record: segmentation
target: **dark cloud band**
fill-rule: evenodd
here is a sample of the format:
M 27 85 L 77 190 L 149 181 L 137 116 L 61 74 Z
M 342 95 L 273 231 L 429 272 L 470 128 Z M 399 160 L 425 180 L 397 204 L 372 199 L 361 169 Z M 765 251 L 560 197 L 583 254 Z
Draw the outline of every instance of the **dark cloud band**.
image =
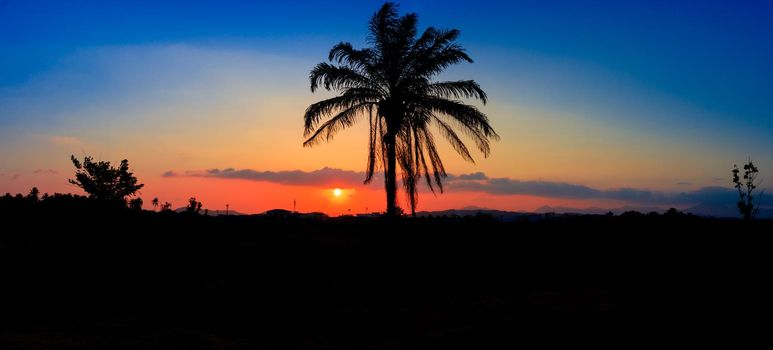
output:
M 705 187 L 695 191 L 685 192 L 660 192 L 634 188 L 596 189 L 583 185 L 559 182 L 543 181 L 525 181 L 507 178 L 492 178 L 481 172 L 467 174 L 449 175 L 445 182 L 447 191 L 478 192 L 496 195 L 526 195 L 555 198 L 588 200 L 593 199 L 615 200 L 639 204 L 666 205 L 685 205 L 703 203 L 734 203 L 735 193 L 733 189 L 721 187 Z M 186 171 L 182 173 L 171 171 L 164 173 L 163 177 L 200 177 L 224 179 L 237 179 L 268 182 L 286 185 L 301 186 L 323 186 L 327 185 L 350 186 L 361 186 L 365 177 L 364 172 L 345 170 L 326 167 L 318 170 L 310 171 L 295 170 L 289 171 L 260 171 L 249 169 L 238 170 L 233 168 L 211 169 L 200 171 Z M 378 187 L 382 182 L 383 177 L 377 177 L 371 185 Z
M 294 170 L 290 171 L 258 171 L 250 169 L 244 169 L 238 170 L 233 168 L 219 169 L 210 169 L 202 171 L 187 171 L 181 174 L 173 171 L 169 171 L 163 174 L 164 177 L 201 177 L 231 179 L 238 179 L 269 182 L 287 185 L 308 186 L 338 184 L 343 184 L 355 186 L 361 184 L 365 178 L 365 173 L 325 167 L 322 169 L 311 171 Z

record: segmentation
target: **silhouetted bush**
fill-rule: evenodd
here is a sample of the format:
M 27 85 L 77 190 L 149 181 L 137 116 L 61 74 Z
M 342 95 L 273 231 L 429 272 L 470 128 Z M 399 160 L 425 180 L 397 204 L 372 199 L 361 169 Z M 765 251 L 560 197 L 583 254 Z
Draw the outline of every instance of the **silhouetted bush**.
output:
M 202 208 L 202 203 L 198 201 L 195 197 L 191 197 L 186 208 L 186 212 L 190 214 L 199 214 Z
M 735 164 L 732 171 L 733 175 L 732 181 L 739 195 L 737 206 L 742 217 L 746 220 L 750 220 L 754 218 L 758 212 L 762 197 L 762 193 L 759 194 L 756 204 L 754 201 L 754 192 L 758 185 L 758 183 L 756 179 L 759 171 L 749 157 L 748 163 L 743 166 L 744 171 L 742 180 L 739 176 L 740 171 Z
M 141 198 L 137 197 L 138 198 L 131 199 L 129 202 L 129 208 L 133 210 L 138 211 L 142 210 L 143 202 L 143 201 Z
M 30 191 L 28 195 L 27 194 L 27 199 L 32 201 L 35 202 L 39 200 L 39 197 L 40 193 L 37 187 L 33 187 Z
M 122 160 L 119 167 L 111 167 L 110 162 L 104 161 L 94 162 L 92 157 L 86 156 L 82 163 L 72 155 L 71 160 L 76 169 L 75 179 L 68 179 L 70 183 L 82 188 L 90 197 L 101 201 L 112 202 L 120 202 L 126 205 L 126 198 L 133 195 L 145 185 L 139 184 L 137 179 L 129 169 L 129 165 L 126 159 Z
M 620 217 L 630 217 L 635 218 L 642 217 L 643 215 L 643 214 L 637 211 L 626 211 L 620 215 L 622 216 Z

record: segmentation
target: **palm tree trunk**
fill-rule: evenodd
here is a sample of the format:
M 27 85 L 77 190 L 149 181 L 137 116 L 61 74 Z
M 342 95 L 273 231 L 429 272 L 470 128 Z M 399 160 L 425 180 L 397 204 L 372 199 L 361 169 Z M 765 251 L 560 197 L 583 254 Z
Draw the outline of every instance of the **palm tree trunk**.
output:
M 397 190 L 396 183 L 396 147 L 395 136 L 391 133 L 387 133 L 384 138 L 387 154 L 387 165 L 385 181 L 385 185 L 387 200 L 387 209 L 386 213 L 387 217 L 397 217 L 396 194 Z

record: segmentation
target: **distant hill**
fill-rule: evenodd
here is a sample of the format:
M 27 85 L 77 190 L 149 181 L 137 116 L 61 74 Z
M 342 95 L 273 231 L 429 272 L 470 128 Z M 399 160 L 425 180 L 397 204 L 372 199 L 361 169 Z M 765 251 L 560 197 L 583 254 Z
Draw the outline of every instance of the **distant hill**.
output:
M 651 206 L 625 206 L 617 208 L 607 208 L 593 207 L 581 209 L 579 208 L 543 206 L 535 210 L 535 212 L 540 213 L 574 214 L 597 215 L 603 215 L 611 212 L 616 215 L 619 215 L 628 211 L 634 211 L 642 213 L 656 212 L 661 213 L 665 212 L 668 208 L 664 208 Z
M 200 213 L 203 214 L 205 210 L 206 209 L 208 210 L 208 215 L 211 216 L 215 216 L 226 215 L 226 211 L 225 209 L 221 210 L 214 209 L 203 208 Z M 249 215 L 247 214 L 232 210 L 228 210 L 227 215 Z M 180 213 L 184 212 L 188 209 L 185 207 L 181 207 L 174 210 L 175 212 Z
M 701 204 L 686 209 L 683 211 L 703 216 L 716 217 L 721 218 L 723 217 L 736 218 L 740 217 L 738 209 L 735 205 L 723 205 Z M 773 208 L 766 207 L 759 210 L 757 214 L 757 218 L 773 218 Z
M 618 215 L 631 211 L 639 212 L 645 214 L 652 212 L 663 214 L 670 208 L 650 206 L 624 206 L 616 208 L 604 208 L 596 207 L 582 208 L 542 206 L 533 212 L 521 212 L 507 211 L 470 206 L 459 209 L 453 209 L 438 211 L 427 211 L 417 212 L 417 216 L 421 217 L 432 216 L 474 216 L 480 214 L 490 215 L 498 220 L 508 222 L 526 218 L 530 220 L 538 220 L 544 217 L 544 214 L 573 215 L 605 215 L 611 211 L 614 215 Z M 738 209 L 734 206 L 725 206 L 706 204 L 702 204 L 688 208 L 679 210 L 685 213 L 690 213 L 701 216 L 723 218 L 739 218 Z M 764 208 L 759 211 L 757 218 L 773 218 L 773 208 Z
M 240 212 L 232 210 L 228 210 L 226 213 L 226 210 L 212 210 L 210 209 L 208 213 L 208 214 L 212 216 L 227 215 L 247 215 L 247 214 Z
M 463 209 L 454 209 L 439 211 L 424 211 L 415 213 L 419 217 L 436 216 L 458 216 L 462 217 L 467 216 L 474 216 L 479 214 L 490 215 L 498 220 L 508 222 L 520 219 L 527 219 L 534 220 L 542 218 L 543 214 L 534 213 L 506 211 L 491 209 L 472 207 L 466 207 Z
M 452 209 L 437 211 L 421 211 L 416 213 L 417 217 L 438 216 L 474 216 L 480 214 L 489 215 L 500 221 L 508 222 L 515 221 L 519 219 L 538 220 L 543 218 L 545 214 L 574 215 L 605 215 L 611 211 L 616 216 L 629 211 L 634 211 L 646 214 L 652 212 L 662 214 L 670 208 L 647 206 L 624 206 L 616 208 L 603 208 L 599 207 L 579 208 L 556 206 L 544 206 L 537 208 L 534 212 L 512 211 L 500 210 L 474 206 L 467 206 L 460 209 Z M 680 211 L 701 216 L 723 218 L 739 218 L 738 209 L 733 205 L 723 205 L 701 204 L 681 210 Z M 757 218 L 773 218 L 773 208 L 766 208 L 760 209 Z M 210 210 L 207 215 L 214 216 L 227 215 L 225 210 Z M 280 212 L 286 212 L 288 216 L 292 212 L 282 209 L 276 209 L 260 214 L 263 215 Z M 327 216 L 321 213 L 296 213 L 300 216 Z M 228 215 L 251 215 L 229 209 Z M 359 214 L 358 216 L 366 217 L 379 216 L 380 212 L 371 214 Z M 176 208 L 175 212 L 184 212 L 186 207 Z

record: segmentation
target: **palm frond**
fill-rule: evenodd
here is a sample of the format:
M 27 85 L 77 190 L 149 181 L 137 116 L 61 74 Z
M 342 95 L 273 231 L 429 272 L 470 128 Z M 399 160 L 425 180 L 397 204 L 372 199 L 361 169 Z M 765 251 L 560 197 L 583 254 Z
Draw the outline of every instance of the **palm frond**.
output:
M 370 95 L 343 95 L 335 97 L 312 104 L 308 107 L 304 115 L 304 136 L 307 136 L 312 133 L 322 118 L 333 113 L 334 111 L 347 109 L 357 105 L 375 102 Z
M 379 118 L 373 114 L 373 107 L 368 107 L 369 121 L 369 132 L 368 155 L 366 169 L 366 177 L 363 184 L 367 184 L 372 181 L 373 175 L 376 168 L 376 162 L 378 150 L 377 144 L 380 144 L 381 136 L 383 136 L 379 134 L 380 130 L 378 123 L 380 123 L 380 118 Z
M 462 126 L 468 129 L 477 131 L 485 137 L 498 140 L 499 136 L 490 125 L 488 117 L 474 106 L 468 105 L 458 101 L 439 98 L 433 96 L 431 97 L 426 97 L 423 105 L 427 108 L 434 112 L 449 116 L 458 122 Z
M 463 98 L 470 98 L 479 99 L 484 104 L 486 104 L 488 100 L 486 94 L 476 82 L 472 80 L 462 80 L 458 81 L 446 81 L 429 84 L 427 88 L 427 93 L 436 97 L 449 99 L 450 98 L 458 99 Z
M 373 107 L 373 103 L 361 103 L 348 108 L 342 111 L 321 125 L 317 129 L 303 144 L 304 147 L 312 146 L 320 141 L 319 136 L 324 133 L 324 139 L 328 142 L 332 140 L 334 135 L 339 131 L 355 124 L 356 122 L 368 109 Z
M 448 124 L 436 117 L 434 117 L 434 122 L 437 123 L 439 128 L 445 137 L 452 146 L 456 152 L 460 154 L 466 161 L 473 163 L 475 162 L 469 151 L 469 150 L 461 139 L 456 133 Z
M 378 89 L 378 84 L 360 72 L 348 67 L 337 66 L 327 63 L 320 63 L 311 70 L 309 77 L 311 84 L 311 91 L 314 92 L 322 85 L 326 90 L 335 90 L 339 91 L 348 88 L 369 88 Z
M 357 71 L 365 73 L 372 76 L 377 70 L 374 64 L 374 57 L 373 52 L 370 48 L 358 49 L 354 48 L 351 43 L 345 42 L 341 42 L 333 47 L 330 51 L 328 57 L 329 61 L 347 65 L 349 67 Z
M 422 127 L 420 130 L 423 135 L 425 144 L 425 148 L 430 159 L 430 163 L 433 169 L 433 174 L 436 183 L 440 189 L 441 193 L 443 192 L 442 182 L 442 178 L 447 176 L 444 166 L 438 152 L 433 139 L 432 135 L 426 127 Z
M 432 179 L 430 176 L 430 172 L 426 162 L 425 151 L 426 146 L 426 142 L 422 136 L 422 133 L 419 132 L 420 128 L 414 128 L 413 131 L 416 142 L 415 147 L 415 160 L 417 164 L 416 167 L 419 170 L 423 170 L 427 185 L 432 193 L 435 194 L 434 187 L 432 183 Z M 438 183 L 441 192 L 442 194 L 442 183 Z
M 453 44 L 443 48 L 437 52 L 429 54 L 418 66 L 416 70 L 416 75 L 426 76 L 430 77 L 438 74 L 450 66 L 464 62 L 473 63 L 473 61 L 467 54 L 463 48 L 455 44 Z
M 397 12 L 398 4 L 391 2 L 387 2 L 370 18 L 368 26 L 369 28 L 368 42 L 374 45 L 375 49 L 383 53 L 388 46 L 392 35 L 392 28 L 398 16 Z

